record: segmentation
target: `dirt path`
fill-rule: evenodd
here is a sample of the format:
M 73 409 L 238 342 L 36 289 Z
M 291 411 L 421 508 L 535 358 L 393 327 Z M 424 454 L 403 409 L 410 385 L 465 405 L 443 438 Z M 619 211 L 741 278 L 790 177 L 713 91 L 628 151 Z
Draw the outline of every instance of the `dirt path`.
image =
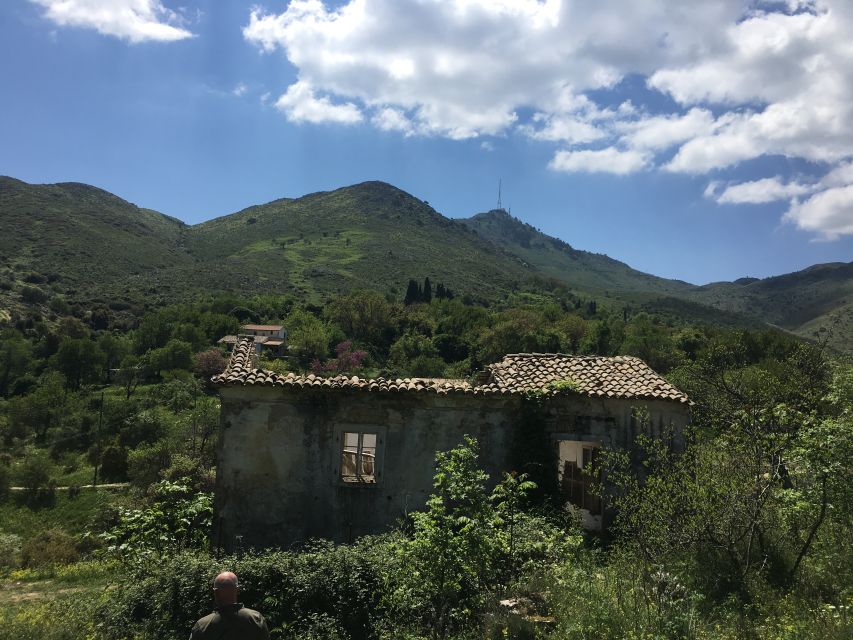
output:
M 86 591 L 86 587 L 79 586 L 59 588 L 50 588 L 55 583 L 52 579 L 32 582 L 16 582 L 0 584 L 0 595 L 4 603 L 13 604 L 51 599 L 63 595 L 79 592 Z
M 84 485 L 78 485 L 77 488 L 82 489 L 90 489 L 94 488 L 99 489 L 120 489 L 129 487 L 131 483 L 125 482 L 121 483 L 101 483 L 97 485 L 88 484 Z M 26 487 L 14 486 L 9 488 L 12 491 L 28 491 Z M 58 486 L 53 488 L 57 490 L 68 490 L 70 486 Z

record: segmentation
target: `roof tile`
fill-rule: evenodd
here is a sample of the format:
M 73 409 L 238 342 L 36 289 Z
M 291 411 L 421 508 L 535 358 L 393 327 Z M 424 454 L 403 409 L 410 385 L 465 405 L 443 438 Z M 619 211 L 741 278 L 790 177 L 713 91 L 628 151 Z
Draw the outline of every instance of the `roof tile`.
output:
M 519 394 L 534 391 L 552 395 L 575 393 L 595 397 L 628 398 L 660 398 L 681 403 L 689 403 L 687 396 L 661 377 L 639 358 L 626 356 L 608 357 L 576 356 L 561 354 L 524 353 L 507 355 L 503 360 L 488 367 L 489 379 L 483 384 L 475 385 L 463 380 L 412 378 L 392 380 L 339 376 L 324 378 L 315 375 L 281 374 L 256 368 L 253 339 L 241 337 L 235 347 L 226 370 L 211 380 L 218 385 L 265 385 L 295 388 L 317 387 L 329 389 L 355 389 L 367 392 L 381 391 L 454 393 L 477 394 Z

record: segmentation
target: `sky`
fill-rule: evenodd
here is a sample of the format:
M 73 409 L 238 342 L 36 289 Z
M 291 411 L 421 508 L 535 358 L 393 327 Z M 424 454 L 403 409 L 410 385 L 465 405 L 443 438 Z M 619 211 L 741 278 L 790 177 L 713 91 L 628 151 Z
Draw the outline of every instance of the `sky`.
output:
M 251 3 L 208 0 L 6 0 L 0 4 L 0 173 L 34 183 L 77 181 L 98 186 L 134 203 L 195 223 L 281 197 L 294 197 L 369 180 L 384 180 L 426 201 L 447 217 L 465 217 L 496 207 L 500 180 L 503 206 L 515 216 L 577 248 L 607 254 L 643 271 L 696 283 L 789 273 L 820 262 L 853 261 L 853 3 L 848 0 L 385 0 L 261 0 Z

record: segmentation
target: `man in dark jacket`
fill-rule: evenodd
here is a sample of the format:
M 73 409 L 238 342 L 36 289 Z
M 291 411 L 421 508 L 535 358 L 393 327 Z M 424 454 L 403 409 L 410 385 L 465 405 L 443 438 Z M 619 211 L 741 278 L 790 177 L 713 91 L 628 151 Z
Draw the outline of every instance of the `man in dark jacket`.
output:
M 216 611 L 198 620 L 192 628 L 190 640 L 269 640 L 269 632 L 266 622 L 259 612 L 245 607 L 238 601 L 239 587 L 237 576 L 231 572 L 222 572 L 214 578 L 213 589 Z

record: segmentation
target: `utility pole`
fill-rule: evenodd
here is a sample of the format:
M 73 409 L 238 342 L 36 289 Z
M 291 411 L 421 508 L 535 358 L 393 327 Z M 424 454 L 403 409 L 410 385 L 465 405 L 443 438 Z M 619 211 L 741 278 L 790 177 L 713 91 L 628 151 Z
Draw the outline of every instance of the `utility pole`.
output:
M 98 481 L 98 472 L 101 454 L 101 434 L 104 398 L 104 392 L 102 389 L 99 411 L 98 424 L 96 436 L 96 458 L 94 462 L 94 467 L 93 488 L 96 489 Z
M 499 179 L 498 197 L 497 202 L 497 210 L 502 210 L 501 190 L 502 186 L 502 179 Z

